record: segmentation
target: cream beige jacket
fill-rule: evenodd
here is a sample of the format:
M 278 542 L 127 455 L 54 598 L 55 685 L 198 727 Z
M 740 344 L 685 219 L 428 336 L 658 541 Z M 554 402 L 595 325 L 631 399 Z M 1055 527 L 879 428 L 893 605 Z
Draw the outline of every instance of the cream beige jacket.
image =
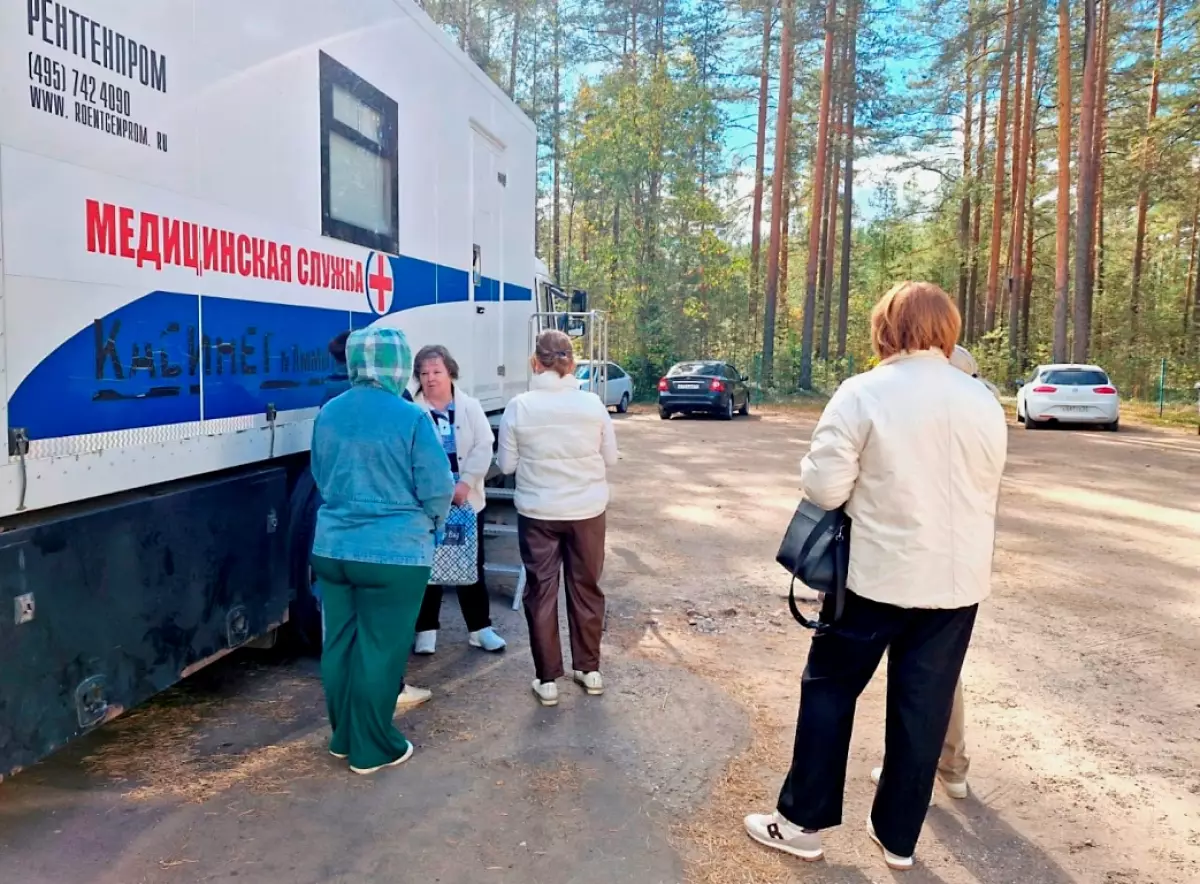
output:
M 935 350 L 896 355 L 872 370 L 844 381 L 828 404 L 812 436 L 811 447 L 802 464 L 802 485 L 805 496 L 823 509 L 844 505 L 853 522 L 848 587 L 854 592 L 872 600 L 907 608 L 957 608 L 976 604 L 989 595 L 999 489 L 1006 458 L 1007 428 L 1003 409 L 984 385 L 950 365 L 943 353 Z
M 506 474 L 516 473 L 515 507 L 521 515 L 539 520 L 574 521 L 593 518 L 605 512 L 610 497 L 606 469 L 617 464 L 618 451 L 612 422 L 606 407 L 595 394 L 581 390 L 573 374 L 562 378 L 552 371 L 533 375 L 530 391 L 517 396 L 508 404 L 500 425 L 497 466 Z

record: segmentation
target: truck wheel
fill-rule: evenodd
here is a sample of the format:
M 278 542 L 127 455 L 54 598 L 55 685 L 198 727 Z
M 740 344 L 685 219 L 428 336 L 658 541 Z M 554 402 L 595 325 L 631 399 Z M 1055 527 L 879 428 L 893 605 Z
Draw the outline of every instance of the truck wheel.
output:
M 289 635 L 303 652 L 319 656 L 323 645 L 321 604 L 312 575 L 310 557 L 315 530 L 316 516 L 321 500 L 310 470 L 306 467 L 292 490 L 289 512 L 288 556 L 290 581 L 293 591 L 293 598 L 289 611 Z

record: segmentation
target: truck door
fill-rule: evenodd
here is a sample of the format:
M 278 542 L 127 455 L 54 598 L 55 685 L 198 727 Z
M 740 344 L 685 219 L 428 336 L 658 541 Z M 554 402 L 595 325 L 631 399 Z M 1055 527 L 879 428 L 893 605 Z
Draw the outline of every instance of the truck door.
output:
M 474 389 L 470 391 L 487 409 L 503 406 L 501 364 L 502 306 L 501 302 L 504 277 L 503 254 L 503 197 L 504 178 L 501 149 L 483 133 L 472 128 L 472 183 L 471 202 L 473 240 L 471 292 L 475 310 L 474 321 L 472 363 L 474 367 Z

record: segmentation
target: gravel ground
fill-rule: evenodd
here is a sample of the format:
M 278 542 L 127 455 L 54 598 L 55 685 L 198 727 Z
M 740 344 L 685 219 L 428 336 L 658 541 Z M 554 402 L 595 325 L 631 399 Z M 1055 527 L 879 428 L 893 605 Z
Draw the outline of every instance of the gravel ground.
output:
M 632 414 L 617 421 L 624 460 L 615 473 L 605 585 L 611 599 L 605 665 L 610 690 L 596 701 L 563 686 L 564 702 L 554 711 L 533 704 L 523 622 L 497 591 L 492 609 L 511 649 L 497 658 L 468 650 L 454 598 L 447 599 L 440 653 L 414 663 L 411 679 L 438 692 L 433 702 L 402 719 L 419 750 L 410 764 L 374 778 L 353 777 L 326 755 L 320 679 L 312 662 L 253 653 L 234 656 L 0 787 L 0 880 L 36 884 L 195 884 L 212 881 L 371 884 L 393 881 L 636 884 L 816 882 L 859 884 L 894 881 L 861 830 L 872 793 L 868 773 L 882 747 L 883 672 L 860 703 L 847 790 L 846 825 L 828 836 L 826 863 L 792 863 L 751 844 L 739 828 L 742 813 L 771 806 L 788 760 L 807 634 L 791 621 L 774 551 L 796 501 L 798 463 L 813 423 L 811 414 L 777 411 L 727 423 Z M 1200 701 L 1194 675 L 1200 662 L 1200 446 L 1194 437 L 1132 428 L 1119 435 L 1013 430 L 999 530 L 995 594 L 983 608 L 965 672 L 973 797 L 958 803 L 940 794 L 927 819 L 911 884 L 1179 883 L 1200 881 Z

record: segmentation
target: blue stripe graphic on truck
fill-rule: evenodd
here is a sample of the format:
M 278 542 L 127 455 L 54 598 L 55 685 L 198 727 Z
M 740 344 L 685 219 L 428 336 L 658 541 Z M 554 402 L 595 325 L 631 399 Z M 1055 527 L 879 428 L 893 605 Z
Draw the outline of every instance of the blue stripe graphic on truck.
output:
M 271 403 L 280 411 L 319 406 L 324 400 L 334 367 L 327 349 L 329 341 L 343 329 L 363 327 L 378 318 L 370 313 L 155 291 L 92 322 L 49 354 L 16 389 L 9 401 L 9 426 L 25 428 L 31 440 L 134 429 L 201 420 L 201 397 L 205 419 L 215 419 L 262 414 Z M 465 271 L 403 257 L 390 259 L 398 285 L 388 313 L 437 304 L 468 301 L 471 276 Z M 502 290 L 505 301 L 530 301 L 531 289 L 484 278 L 475 300 L 498 301 Z

